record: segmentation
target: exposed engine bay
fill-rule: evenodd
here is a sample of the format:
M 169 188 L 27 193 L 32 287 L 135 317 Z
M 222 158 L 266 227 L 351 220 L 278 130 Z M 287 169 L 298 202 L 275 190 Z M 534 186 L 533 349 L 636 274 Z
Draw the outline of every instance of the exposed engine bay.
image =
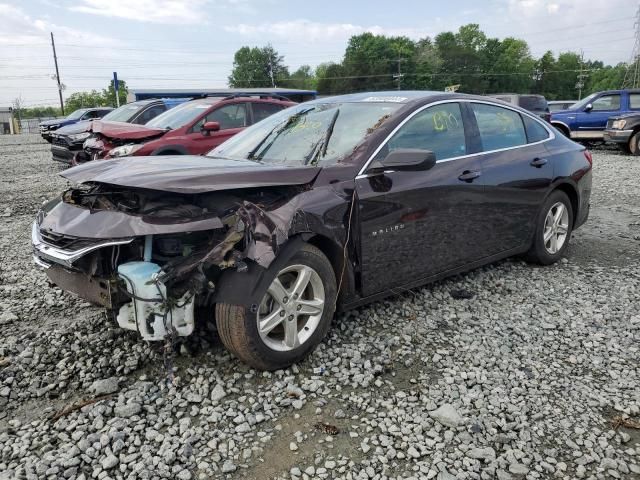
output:
M 62 199 L 48 203 L 38 216 L 32 231 L 36 262 L 45 267 L 52 282 L 106 308 L 122 328 L 138 331 L 144 340 L 162 340 L 169 335 L 188 336 L 194 330 L 194 310 L 197 305 L 207 306 L 213 301 L 219 279 L 225 270 L 246 271 L 250 260 L 253 268 L 267 268 L 276 255 L 278 248 L 287 240 L 296 196 L 307 188 L 303 185 L 189 194 L 144 189 L 128 188 L 101 183 L 89 182 L 63 192 Z

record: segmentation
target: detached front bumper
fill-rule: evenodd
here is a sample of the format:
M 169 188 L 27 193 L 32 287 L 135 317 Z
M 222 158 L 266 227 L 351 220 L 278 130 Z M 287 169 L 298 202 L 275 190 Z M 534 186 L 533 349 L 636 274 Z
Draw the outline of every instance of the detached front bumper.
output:
M 627 143 L 632 135 L 634 130 L 605 129 L 604 134 L 604 141 L 619 143 Z

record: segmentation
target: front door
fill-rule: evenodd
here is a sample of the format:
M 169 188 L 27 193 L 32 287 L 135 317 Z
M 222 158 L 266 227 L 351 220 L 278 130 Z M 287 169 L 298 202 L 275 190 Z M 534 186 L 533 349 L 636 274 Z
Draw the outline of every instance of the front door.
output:
M 190 154 L 198 155 L 207 153 L 244 129 L 249 123 L 246 106 L 246 101 L 224 105 L 219 108 L 208 113 L 194 124 L 189 131 L 187 138 L 186 147 Z M 220 130 L 215 132 L 202 132 L 201 129 L 205 122 L 218 122 L 220 125 Z
M 592 108 L 589 110 L 585 110 L 578 113 L 578 136 L 575 137 L 579 140 L 581 132 L 584 136 L 594 136 L 598 137 L 602 135 L 609 117 L 620 113 L 621 109 L 621 95 L 617 93 L 613 94 L 604 94 L 600 96 L 591 103 Z
M 479 159 L 467 155 L 467 142 L 461 107 L 456 101 L 428 107 L 411 117 L 377 153 L 374 160 L 381 160 L 392 150 L 400 148 L 413 148 L 434 151 L 438 163 L 429 171 L 390 171 L 376 174 L 366 172 L 355 180 L 359 201 L 358 215 L 361 233 L 362 287 L 365 296 L 402 286 L 469 263 L 483 256 L 482 247 L 475 239 L 475 230 L 483 227 L 480 209 L 483 188 L 478 181 L 482 174 Z

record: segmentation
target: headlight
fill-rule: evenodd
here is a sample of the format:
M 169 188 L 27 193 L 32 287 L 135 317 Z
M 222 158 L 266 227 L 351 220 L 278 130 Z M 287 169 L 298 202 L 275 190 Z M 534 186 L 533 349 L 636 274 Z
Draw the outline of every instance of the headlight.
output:
M 90 132 L 82 132 L 84 133 L 73 134 L 68 136 L 68 138 L 74 142 L 84 141 L 86 139 L 90 136 Z
M 129 144 L 127 145 L 119 146 L 109 151 L 109 156 L 114 157 L 122 157 L 131 155 L 143 146 L 139 144 Z
M 624 129 L 624 128 L 626 125 L 626 120 L 614 120 L 611 125 L 613 129 Z

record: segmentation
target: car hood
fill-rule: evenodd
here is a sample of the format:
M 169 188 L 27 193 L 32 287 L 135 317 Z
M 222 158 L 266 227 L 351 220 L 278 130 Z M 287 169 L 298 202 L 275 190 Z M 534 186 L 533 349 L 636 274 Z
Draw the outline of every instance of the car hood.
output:
M 92 120 L 86 120 L 60 128 L 56 132 L 56 134 L 61 136 L 81 133 L 87 131 L 91 127 Z
M 263 164 L 247 160 L 233 160 L 200 156 L 175 156 L 132 157 L 109 160 L 97 160 L 63 171 L 60 175 L 71 181 L 79 183 L 95 182 L 120 186 L 190 194 L 245 188 L 308 184 L 313 181 L 320 171 L 320 167 L 308 166 L 296 167 L 281 165 Z
M 94 120 L 90 131 L 101 134 L 104 137 L 120 139 L 130 139 L 132 140 L 158 136 L 168 132 L 164 129 L 145 127 L 147 126 L 121 122 Z
M 631 112 L 629 113 L 612 116 L 609 117 L 609 121 L 621 119 L 625 119 L 631 117 L 640 117 L 640 113 L 636 112 Z
M 62 124 L 70 121 L 72 121 L 67 119 L 63 118 L 61 118 L 49 120 L 44 121 L 39 123 L 39 126 L 46 126 Z

